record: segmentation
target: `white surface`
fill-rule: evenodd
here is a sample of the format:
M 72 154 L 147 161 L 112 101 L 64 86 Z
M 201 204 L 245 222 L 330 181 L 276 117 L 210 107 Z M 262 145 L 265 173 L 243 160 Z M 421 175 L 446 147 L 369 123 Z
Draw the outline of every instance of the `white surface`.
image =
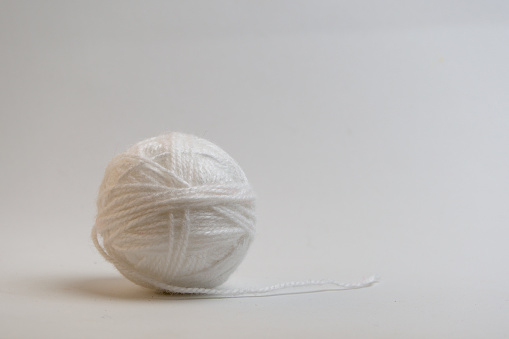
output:
M 509 155 L 509 4 L 505 1 L 417 1 L 303 2 L 281 1 L 241 3 L 227 1 L 197 2 L 0 2 L 0 139 L 3 145 L 0 172 L 0 338 L 168 337 L 173 338 L 266 337 L 507 338 L 509 334 L 508 251 Z M 258 235 L 249 255 L 229 283 L 232 287 L 311 278 L 331 278 L 348 281 L 373 273 L 381 274 L 384 282 L 369 289 L 260 298 L 182 300 L 144 290 L 123 279 L 94 249 L 88 237 L 94 220 L 97 189 L 108 161 L 136 141 L 171 130 L 193 133 L 217 143 L 240 163 L 258 194 Z

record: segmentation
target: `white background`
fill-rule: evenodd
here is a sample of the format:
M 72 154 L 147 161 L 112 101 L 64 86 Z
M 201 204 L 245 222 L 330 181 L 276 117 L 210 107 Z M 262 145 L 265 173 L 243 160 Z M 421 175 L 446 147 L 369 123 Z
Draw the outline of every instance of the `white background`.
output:
M 356 338 L 509 338 L 509 249 L 509 2 L 505 1 L 210 1 L 0 1 L 0 338 L 196 338 Z M 95 218 L 95 198 L 107 162 L 136 141 L 170 131 L 193 133 L 219 144 L 241 164 L 258 195 L 258 235 L 247 257 L 228 285 L 239 287 L 292 280 L 328 278 L 351 282 L 377 272 L 383 283 L 362 290 L 237 299 L 181 299 L 154 293 L 128 282 L 98 254 L 88 237 Z

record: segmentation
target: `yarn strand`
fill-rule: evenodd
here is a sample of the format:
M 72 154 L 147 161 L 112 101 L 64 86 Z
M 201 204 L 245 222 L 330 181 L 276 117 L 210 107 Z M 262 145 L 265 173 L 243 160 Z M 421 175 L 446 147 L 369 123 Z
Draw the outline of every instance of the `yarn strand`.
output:
M 378 276 L 371 276 L 361 281 L 354 283 L 344 283 L 334 280 L 318 280 L 292 281 L 271 285 L 259 288 L 244 288 L 240 289 L 218 288 L 211 289 L 205 288 L 185 288 L 176 286 L 172 286 L 164 284 L 157 284 L 161 291 L 173 293 L 186 294 L 203 294 L 207 295 L 244 297 L 251 296 L 265 296 L 285 294 L 292 294 L 296 288 L 308 288 L 304 291 L 299 291 L 299 293 L 308 293 L 333 290 L 348 290 L 359 289 L 369 287 L 379 282 Z

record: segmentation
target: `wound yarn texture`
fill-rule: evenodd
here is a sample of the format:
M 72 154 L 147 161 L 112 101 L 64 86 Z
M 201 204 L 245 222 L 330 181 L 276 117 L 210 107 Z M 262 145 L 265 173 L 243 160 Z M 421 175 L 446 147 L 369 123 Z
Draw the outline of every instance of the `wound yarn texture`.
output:
M 99 190 L 96 222 L 92 232 L 92 238 L 100 253 L 118 269 L 126 278 L 139 285 L 154 289 L 180 293 L 206 293 L 225 282 L 242 261 L 253 239 L 255 231 L 255 196 L 242 169 L 227 153 L 212 143 L 192 135 L 180 133 L 171 133 L 142 141 L 112 159 L 106 168 L 104 178 Z

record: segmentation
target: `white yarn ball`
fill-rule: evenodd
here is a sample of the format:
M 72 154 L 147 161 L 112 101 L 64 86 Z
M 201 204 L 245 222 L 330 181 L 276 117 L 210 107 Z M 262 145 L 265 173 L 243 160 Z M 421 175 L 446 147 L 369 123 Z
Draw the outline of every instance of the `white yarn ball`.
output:
M 201 138 L 181 133 L 172 133 L 145 140 L 131 147 L 124 153 L 114 157 L 107 167 L 100 189 L 97 203 L 98 213 L 93 232 L 93 239 L 100 252 L 127 278 L 137 284 L 150 288 L 178 292 L 193 288 L 212 288 L 224 283 L 242 261 L 254 236 L 255 215 L 254 210 L 254 195 L 243 171 L 229 155 L 217 146 Z

